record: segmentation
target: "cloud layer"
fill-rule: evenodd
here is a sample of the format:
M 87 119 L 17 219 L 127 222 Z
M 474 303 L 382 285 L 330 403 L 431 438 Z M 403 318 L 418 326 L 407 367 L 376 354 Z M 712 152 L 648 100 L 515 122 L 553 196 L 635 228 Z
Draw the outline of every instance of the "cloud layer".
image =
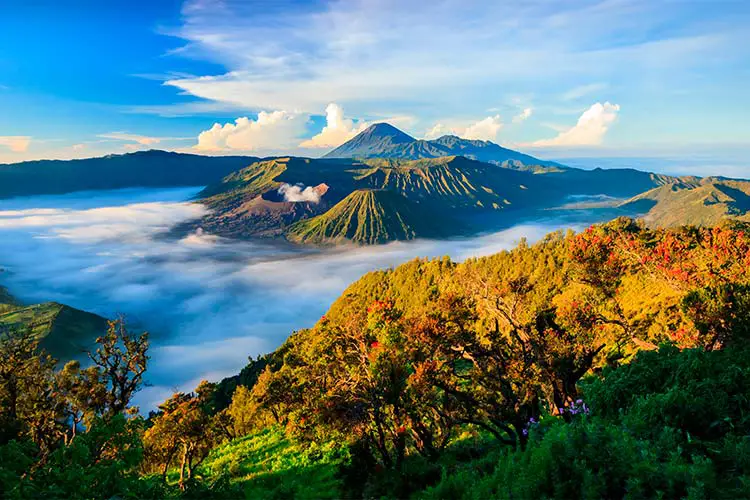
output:
M 239 371 L 249 357 L 275 349 L 293 330 L 312 325 L 346 287 L 367 271 L 396 265 L 417 256 L 450 255 L 457 259 L 489 254 L 511 247 L 523 236 L 534 241 L 553 229 L 588 224 L 598 216 L 586 212 L 565 213 L 468 240 L 399 242 L 377 247 L 341 249 L 323 253 L 275 244 L 229 241 L 199 232 L 176 241 L 165 235 L 170 225 L 200 216 L 204 209 L 196 204 L 181 202 L 196 193 L 197 189 L 133 190 L 0 201 L 0 266 L 8 270 L 2 277 L 10 291 L 29 303 L 53 300 L 109 316 L 122 312 L 152 333 L 152 358 L 148 381 L 154 384 L 138 396 L 142 406 L 151 407 L 175 389 L 192 389 L 201 378 L 217 379 Z

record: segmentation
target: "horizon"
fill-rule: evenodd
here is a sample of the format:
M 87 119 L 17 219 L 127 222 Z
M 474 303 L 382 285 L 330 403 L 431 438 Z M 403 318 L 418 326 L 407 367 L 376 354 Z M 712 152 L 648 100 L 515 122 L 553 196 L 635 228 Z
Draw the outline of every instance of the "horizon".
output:
M 744 156 L 730 156 L 712 155 L 710 160 L 698 155 L 686 156 L 681 158 L 665 155 L 642 156 L 638 155 L 606 156 L 607 151 L 600 150 L 596 153 L 603 155 L 576 156 L 572 150 L 569 155 L 546 157 L 539 155 L 535 157 L 545 161 L 557 162 L 569 167 L 590 170 L 598 168 L 609 169 L 632 169 L 679 176 L 719 177 L 742 179 L 748 177 Z M 0 162 L 0 166 L 30 162 L 88 160 L 142 153 L 156 152 L 173 153 L 201 156 L 231 156 L 263 159 L 285 157 L 296 157 L 316 159 L 344 144 L 340 144 L 327 150 L 320 151 L 316 156 L 280 153 L 265 155 L 227 150 L 215 152 L 209 152 L 197 150 L 174 150 L 148 147 L 131 151 L 116 152 L 72 158 L 38 158 L 13 162 Z M 414 140 L 438 140 L 445 137 L 461 137 L 449 132 L 433 139 L 422 139 L 416 138 L 392 124 L 383 121 L 369 124 L 368 127 L 346 141 L 350 141 L 362 133 L 379 125 L 386 125 L 400 133 L 406 134 Z M 492 141 L 481 139 L 491 144 L 497 144 Z M 718 158 L 720 163 L 714 163 Z
M 681 163 L 695 155 L 704 157 L 710 174 L 721 173 L 715 163 L 728 164 L 735 174 L 745 168 L 750 145 L 750 103 L 745 89 L 750 85 L 750 37 L 745 28 L 750 12 L 740 1 L 701 2 L 587 1 L 572 7 L 542 2 L 520 8 L 512 2 L 459 4 L 446 0 L 424 9 L 391 2 L 277 2 L 272 5 L 248 1 L 190 0 L 122 5 L 79 2 L 73 6 L 43 1 L 32 14 L 23 4 L 6 8 L 0 24 L 0 45 L 8 46 L 0 60 L 0 104 L 6 112 L 0 118 L 0 164 L 31 160 L 88 158 L 151 149 L 200 154 L 248 156 L 320 156 L 374 123 L 388 122 L 419 140 L 448 135 L 485 140 L 548 160 L 571 158 L 667 158 Z M 17 45 L 19 35 L 34 31 L 34 43 Z

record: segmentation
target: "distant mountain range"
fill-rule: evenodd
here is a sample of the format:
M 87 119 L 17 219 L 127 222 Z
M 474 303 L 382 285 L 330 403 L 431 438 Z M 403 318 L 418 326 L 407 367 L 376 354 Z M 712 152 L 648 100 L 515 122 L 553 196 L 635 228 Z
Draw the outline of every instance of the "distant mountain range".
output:
M 557 169 L 543 172 L 521 171 L 458 156 L 414 160 L 375 158 L 358 160 L 346 159 L 310 159 L 290 157 L 259 161 L 225 178 L 222 182 L 207 187 L 199 196 L 200 201 L 208 206 L 210 213 L 201 220 L 190 224 L 190 229 L 200 227 L 210 233 L 233 237 L 285 237 L 294 242 L 329 245 L 348 241 L 361 244 L 380 243 L 397 239 L 430 238 L 464 235 L 488 230 L 487 221 L 477 215 L 495 213 L 494 220 L 510 221 L 527 211 L 554 207 L 564 204 L 570 195 L 606 195 L 625 199 L 664 184 L 674 182 L 674 178 L 630 170 L 597 170 Z M 298 191 L 310 193 L 310 198 L 293 201 L 283 193 L 294 185 Z
M 12 164 L 0 164 L 0 198 L 46 194 L 62 194 L 77 191 L 115 189 L 134 187 L 157 187 L 200 186 L 215 182 L 234 171 L 259 159 L 255 157 L 237 156 L 215 157 L 151 150 L 118 155 L 111 155 L 95 158 L 71 160 L 48 160 L 30 161 Z
M 463 139 L 452 135 L 446 135 L 433 140 L 418 140 L 387 123 L 380 123 L 372 125 L 355 137 L 328 153 L 322 158 L 357 158 L 361 159 L 376 158 L 418 159 L 451 156 L 463 156 L 467 158 L 508 167 L 522 169 L 530 167 L 566 168 L 562 165 L 555 162 L 542 160 L 498 145 L 488 141 Z
M 177 232 L 199 227 L 211 233 L 229 237 L 283 237 L 298 243 L 328 245 L 346 241 L 361 244 L 381 243 L 389 240 L 464 235 L 491 229 L 482 214 L 495 214 L 508 223 L 521 214 L 570 204 L 571 197 L 604 195 L 626 215 L 645 214 L 645 220 L 651 225 L 714 224 L 723 218 L 748 219 L 750 182 L 720 178 L 675 177 L 628 169 L 579 169 L 540 159 L 488 142 L 445 136 L 432 140 L 418 140 L 384 122 L 372 126 L 319 159 L 287 157 L 210 157 L 153 150 L 84 160 L 27 162 L 0 166 L 0 197 L 131 187 L 155 187 L 206 185 L 198 199 L 211 210 L 203 219 L 176 228 Z
M 371 244 L 400 239 L 432 238 L 470 234 L 488 230 L 488 219 L 476 215 L 495 213 L 503 220 L 510 221 L 528 212 L 566 205 L 577 196 L 607 195 L 610 208 L 619 207 L 623 216 L 647 212 L 647 220 L 667 225 L 684 221 L 711 224 L 726 216 L 741 216 L 747 209 L 740 194 L 750 183 L 723 179 L 703 180 L 693 177 L 675 177 L 628 169 L 577 169 L 542 160 L 483 141 L 471 141 L 447 135 L 432 141 L 417 140 L 388 124 L 375 124 L 319 159 L 286 157 L 258 161 L 228 176 L 219 183 L 207 187 L 198 197 L 212 210 L 210 214 L 194 225 L 215 234 L 237 237 L 283 237 L 297 243 L 325 245 L 347 242 Z M 683 206 L 681 200 L 696 197 L 709 185 L 725 194 L 724 198 L 717 195 L 711 209 L 695 202 L 689 209 L 677 210 L 673 204 Z M 312 194 L 309 198 L 290 199 L 282 194 L 289 185 Z M 730 200 L 729 187 L 736 196 Z

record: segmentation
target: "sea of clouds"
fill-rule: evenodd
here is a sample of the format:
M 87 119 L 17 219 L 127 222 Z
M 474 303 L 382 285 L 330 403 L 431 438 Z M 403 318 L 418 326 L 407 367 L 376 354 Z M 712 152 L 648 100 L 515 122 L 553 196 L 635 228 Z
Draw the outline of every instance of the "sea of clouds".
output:
M 175 390 L 192 390 L 201 379 L 215 380 L 238 372 L 250 357 L 276 349 L 292 331 L 312 325 L 351 282 L 370 270 L 391 267 L 415 257 L 436 257 L 448 255 L 457 260 L 489 254 L 515 246 L 523 236 L 532 242 L 561 227 L 578 229 L 607 216 L 595 211 L 550 211 L 548 216 L 492 233 L 462 240 L 397 242 L 369 248 L 341 248 L 325 251 L 303 249 L 276 242 L 232 241 L 199 231 L 175 238 L 168 230 L 176 224 L 203 216 L 205 207 L 188 201 L 200 188 L 134 189 L 0 200 L 0 280 L 14 295 L 29 303 L 53 300 L 110 317 L 120 314 L 151 333 L 152 345 L 147 387 L 137 397 L 142 407 L 151 408 Z

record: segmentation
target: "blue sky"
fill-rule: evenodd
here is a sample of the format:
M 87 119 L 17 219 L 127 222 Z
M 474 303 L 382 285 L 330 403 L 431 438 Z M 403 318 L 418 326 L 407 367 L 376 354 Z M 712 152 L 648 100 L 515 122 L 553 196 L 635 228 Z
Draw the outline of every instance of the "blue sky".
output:
M 0 163 L 40 158 L 70 158 L 157 148 L 212 154 L 257 154 L 291 153 L 318 156 L 375 121 L 388 121 L 417 137 L 435 137 L 445 133 L 490 140 L 548 158 L 686 155 L 696 151 L 743 157 L 750 149 L 750 4 L 745 0 L 596 0 L 574 1 L 370 0 L 154 1 L 108 2 L 75 0 L 71 2 L 0 0 Z

